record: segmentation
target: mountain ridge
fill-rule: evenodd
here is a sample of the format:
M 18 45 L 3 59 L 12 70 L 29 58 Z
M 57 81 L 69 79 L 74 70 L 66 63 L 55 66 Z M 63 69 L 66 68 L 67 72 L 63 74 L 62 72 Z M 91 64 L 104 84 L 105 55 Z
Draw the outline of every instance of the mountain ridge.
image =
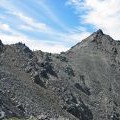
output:
M 4 45 L 0 40 L 0 119 L 7 119 L 15 117 L 21 119 L 28 119 L 32 116 L 36 120 L 46 120 L 54 119 L 58 120 L 62 117 L 63 119 L 78 120 L 120 120 L 120 62 L 120 46 L 119 41 L 115 41 L 109 36 L 103 33 L 102 30 L 98 30 L 88 37 L 79 43 L 74 46 L 69 50 L 60 54 L 55 54 L 39 51 L 33 51 L 28 48 L 25 44 L 21 43 L 10 45 Z

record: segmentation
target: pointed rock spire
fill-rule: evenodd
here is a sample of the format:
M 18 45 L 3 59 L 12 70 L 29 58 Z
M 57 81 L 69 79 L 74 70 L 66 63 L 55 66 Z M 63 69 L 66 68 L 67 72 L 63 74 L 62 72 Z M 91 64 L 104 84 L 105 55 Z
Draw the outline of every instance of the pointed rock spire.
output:
M 100 29 L 95 32 L 98 34 L 104 35 L 102 34 L 104 34 L 102 30 Z
M 93 33 L 83 41 L 87 42 L 92 42 L 97 41 L 101 41 L 102 36 L 105 35 L 101 29 L 97 30 L 97 31 Z
M 100 29 L 95 32 L 90 36 L 91 38 L 92 43 L 94 41 L 96 41 L 97 43 L 101 42 L 102 38 L 102 37 L 104 34 L 102 30 Z M 90 38 L 89 37 L 89 39 L 90 39 Z

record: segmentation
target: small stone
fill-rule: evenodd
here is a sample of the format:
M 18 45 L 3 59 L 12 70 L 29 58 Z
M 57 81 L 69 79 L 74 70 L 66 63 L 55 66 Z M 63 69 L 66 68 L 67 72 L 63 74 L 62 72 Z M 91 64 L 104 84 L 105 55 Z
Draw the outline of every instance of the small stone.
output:
M 42 114 L 42 115 L 37 116 L 38 120 L 47 120 L 47 116 Z
M 5 116 L 5 112 L 4 111 L 0 111 L 0 120 L 4 118 Z
M 29 66 L 25 68 L 25 72 L 30 73 L 32 71 L 32 67 L 29 67 Z

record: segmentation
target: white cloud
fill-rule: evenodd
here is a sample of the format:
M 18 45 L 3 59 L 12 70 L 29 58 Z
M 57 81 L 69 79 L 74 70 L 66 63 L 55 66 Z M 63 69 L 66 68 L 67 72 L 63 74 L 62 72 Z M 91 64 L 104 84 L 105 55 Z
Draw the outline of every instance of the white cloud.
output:
M 45 52 L 57 53 L 61 53 L 60 52 L 68 50 L 68 46 L 67 48 L 63 43 L 47 40 L 49 41 L 44 40 L 40 40 L 32 39 L 28 36 L 25 35 L 18 31 L 12 29 L 8 24 L 4 23 L 0 23 L 0 31 L 3 31 L 1 32 L 0 33 L 0 38 L 4 44 L 14 44 L 20 42 L 25 43 L 30 49 L 35 50 L 41 50 Z M 10 33 L 11 34 L 4 33 L 4 31 L 6 31 Z M 65 36 L 61 34 L 61 37 L 65 37 Z
M 10 32 L 8 31 L 12 31 L 11 30 L 9 25 L 4 23 L 0 23 L 0 30 Z
M 82 32 L 79 32 L 81 33 L 76 32 L 66 35 L 65 40 L 68 41 L 68 40 L 75 44 L 76 43 L 81 41 L 90 35 L 90 33 L 86 31 Z
M 37 22 L 33 19 L 27 16 L 20 12 L 18 13 L 13 12 L 15 13 L 11 13 L 14 14 L 20 18 L 21 20 L 25 22 L 26 26 L 30 27 L 30 26 L 34 29 L 39 29 L 41 31 L 47 31 L 49 28 L 45 23 Z
M 43 32 L 47 32 L 51 30 L 51 29 L 47 24 L 40 22 L 38 22 L 30 17 L 29 17 L 21 12 L 14 12 L 16 11 L 12 12 L 14 11 L 9 11 L 8 13 L 16 16 L 24 22 L 24 24 L 20 26 L 25 29 L 27 28 L 28 29 L 29 27 L 29 30 L 36 30 L 41 32 L 45 31 Z
M 61 44 L 55 44 L 55 43 L 52 45 L 51 45 L 47 43 L 42 42 L 39 40 L 35 40 L 31 39 L 26 36 L 19 35 L 21 36 L 17 35 L 12 35 L 0 34 L 0 38 L 4 44 L 14 44 L 20 42 L 25 43 L 30 49 L 35 50 L 41 50 L 45 52 L 57 53 L 61 53 L 60 52 L 68 50 L 68 48 Z
M 70 30 L 70 28 L 63 23 L 59 17 L 58 19 L 58 15 L 56 14 L 55 13 L 55 9 L 53 13 L 53 10 L 51 9 L 52 7 L 50 9 L 50 4 L 48 7 L 47 3 L 46 3 L 43 1 L 38 1 L 36 2 L 40 5 L 41 9 L 45 10 L 44 11 L 44 15 L 45 13 L 50 20 L 51 20 L 60 27 L 67 32 L 71 31 Z
M 32 31 L 34 29 L 29 26 L 24 24 L 21 25 L 19 25 L 19 29 L 22 30 L 27 30 Z
M 6 13 L 10 15 L 14 15 L 20 19 L 22 22 L 23 20 L 23 25 L 20 26 L 24 28 L 25 28 L 25 29 L 29 27 L 29 30 L 36 30 L 40 32 L 44 32 L 42 31 L 47 32 L 53 31 L 52 30 L 52 28 L 51 28 L 46 24 L 42 22 L 39 21 L 39 22 L 33 18 L 32 18 L 28 16 L 24 13 L 17 8 L 19 7 L 16 7 L 13 3 L 12 5 L 11 1 L 5 0 L 0 0 L 0 7 L 4 8 L 5 10 L 6 8 Z
M 19 25 L 19 29 L 26 30 L 31 30 L 35 32 L 35 31 L 40 32 L 46 34 L 50 36 L 53 36 L 53 39 L 55 37 L 59 39 L 59 38 L 63 38 L 65 36 L 65 34 L 56 30 L 44 23 L 38 22 L 34 19 L 30 17 L 29 17 L 21 12 L 10 11 L 6 12 L 12 15 L 14 15 L 21 19 L 24 23 L 24 24 Z M 65 39 L 61 40 L 63 41 Z
M 0 38 L 3 42 L 5 44 L 14 44 L 20 42 L 25 43 L 30 49 L 35 50 L 41 50 L 45 52 L 58 53 L 63 52 L 61 51 L 66 51 L 70 48 L 65 46 L 65 42 L 68 43 L 72 43 L 76 44 L 74 43 L 79 42 L 90 34 L 91 33 L 86 32 L 78 33 L 75 32 L 66 34 L 60 34 L 59 38 L 60 37 L 62 37 L 57 39 L 63 39 L 63 41 L 62 42 L 56 41 L 57 42 L 53 41 L 47 40 L 49 41 L 43 40 L 39 40 L 31 39 L 30 37 L 23 34 L 19 32 L 15 31 L 10 28 L 10 27 L 9 25 L 9 30 L 11 31 L 8 31 L 12 33 L 10 34 L 9 35 L 2 32 L 1 34 L 0 32 Z M 8 26 L 7 24 L 4 25 Z
M 6 9 L 6 12 L 8 16 L 11 15 L 9 16 L 15 15 L 20 21 L 21 23 L 21 20 L 23 24 L 18 24 L 14 25 L 20 30 L 15 30 L 11 28 L 9 24 L 3 23 L 2 22 L 2 27 L 2 33 L 0 33 L 0 39 L 6 44 L 11 44 L 16 43 L 21 41 L 22 42 L 29 46 L 31 49 L 42 50 L 46 52 L 59 53 L 59 52 L 68 50 L 68 46 L 67 48 L 65 45 L 69 46 L 71 44 L 76 44 L 74 43 L 79 42 L 85 37 L 90 34 L 82 27 L 81 27 L 73 29 L 69 29 L 69 32 L 65 33 L 60 32 L 52 28 L 46 24 L 36 20 L 37 19 L 32 18 L 28 16 L 24 13 L 19 10 L 14 4 L 11 4 L 11 2 L 6 0 L 1 0 L 1 2 L 0 6 Z M 60 25 L 64 30 L 68 31 L 68 29 L 55 15 L 50 9 L 49 7 L 44 4 L 43 5 L 43 10 L 45 10 L 51 20 L 53 20 L 55 23 Z M 30 36 L 25 34 L 26 33 L 21 33 L 21 29 L 24 30 L 29 30 L 32 32 L 40 32 L 41 36 L 43 32 L 48 38 L 48 42 L 47 40 L 41 40 L 31 39 Z M 4 32 L 5 31 L 9 31 L 10 33 L 9 35 Z M 14 23 L 13 20 L 12 23 Z M 79 33 L 77 32 L 80 31 Z M 4 31 L 3 29 L 4 27 Z
M 41 50 L 45 52 L 58 53 L 63 52 L 61 51 L 65 51 L 69 49 L 69 47 L 67 47 L 64 45 L 68 43 L 76 44 L 74 43 L 79 42 L 90 34 L 91 33 L 86 32 L 86 31 L 79 33 L 76 32 L 78 31 L 74 31 L 70 33 L 65 34 L 64 32 L 64 34 L 60 33 L 56 33 L 58 34 L 55 36 L 56 41 L 48 40 L 49 41 L 45 40 L 36 40 L 32 39 L 28 36 L 25 35 L 18 31 L 12 29 L 8 24 L 2 23 L 1 26 L 3 26 L 2 29 L 0 27 L 0 30 L 4 30 L 3 29 L 6 31 L 9 31 L 10 32 L 9 36 L 8 34 L 3 32 L 1 33 L 0 34 L 0 38 L 3 42 L 5 44 L 14 44 L 18 42 L 21 42 L 26 44 L 30 49 L 35 50 Z M 26 28 L 24 29 L 31 29 L 31 27 L 29 28 L 30 27 Z M 25 26 L 20 26 L 23 27 L 27 27 Z M 60 43 L 59 40 L 62 40 Z
M 112 37 L 116 39 L 120 39 L 120 21 L 119 23 L 120 17 L 120 6 L 119 8 L 120 4 L 120 0 L 83 0 L 85 1 L 77 0 L 69 0 L 69 2 L 68 3 L 73 6 L 74 6 L 76 10 L 78 15 L 79 15 L 80 19 L 82 18 L 83 19 L 83 23 L 91 24 L 95 26 L 98 29 L 99 28 L 103 29 L 104 32 L 111 35 Z M 82 10 L 84 10 L 85 15 L 81 14 L 81 13 Z M 85 12 L 86 10 L 86 14 Z

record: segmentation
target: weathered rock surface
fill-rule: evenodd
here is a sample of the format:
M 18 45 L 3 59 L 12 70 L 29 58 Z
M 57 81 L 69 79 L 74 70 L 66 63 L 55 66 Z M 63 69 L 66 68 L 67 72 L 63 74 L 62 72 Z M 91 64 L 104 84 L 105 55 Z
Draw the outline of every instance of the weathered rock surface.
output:
M 88 37 L 81 42 L 74 46 L 69 50 L 60 54 L 55 54 L 45 53 L 41 51 L 31 51 L 25 44 L 19 43 L 12 45 L 4 45 L 0 40 L 0 119 L 7 119 L 15 117 L 22 120 L 34 117 L 33 118 L 37 120 L 49 120 L 53 119 L 57 120 L 61 119 L 70 120 L 120 120 L 120 41 L 115 41 L 109 36 L 104 34 L 101 29 L 99 30 Z

